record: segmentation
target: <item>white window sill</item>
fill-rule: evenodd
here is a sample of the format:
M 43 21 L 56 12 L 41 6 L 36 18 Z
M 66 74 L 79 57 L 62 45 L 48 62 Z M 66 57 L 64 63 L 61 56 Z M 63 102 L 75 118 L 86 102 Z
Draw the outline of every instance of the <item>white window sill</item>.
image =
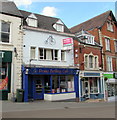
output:
M 1 45 L 6 45 L 13 46 L 13 44 L 12 43 L 8 43 L 0 42 Z

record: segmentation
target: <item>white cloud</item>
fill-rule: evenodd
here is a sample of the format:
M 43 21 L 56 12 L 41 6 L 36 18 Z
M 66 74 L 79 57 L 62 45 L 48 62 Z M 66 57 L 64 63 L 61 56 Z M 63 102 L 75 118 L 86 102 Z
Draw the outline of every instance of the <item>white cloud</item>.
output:
M 9 1 L 14 1 L 15 2 L 17 6 L 21 6 L 22 5 L 27 6 L 32 4 L 33 0 L 11 0 Z
M 57 8 L 53 7 L 46 6 L 48 7 L 44 7 L 41 14 L 48 16 L 54 17 L 57 16 Z

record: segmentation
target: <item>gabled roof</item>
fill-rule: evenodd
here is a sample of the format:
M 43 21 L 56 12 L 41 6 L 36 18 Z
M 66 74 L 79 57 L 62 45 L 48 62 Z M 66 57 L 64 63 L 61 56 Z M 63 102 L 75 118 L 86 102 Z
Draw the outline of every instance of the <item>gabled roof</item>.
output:
M 0 1 L 0 13 L 9 15 L 13 16 L 22 17 L 22 15 L 19 11 L 14 2 L 9 1 L 3 2 Z
M 61 20 L 58 18 L 50 17 L 38 14 L 33 13 L 37 18 L 38 20 L 38 28 L 49 30 L 56 31 L 53 26 L 58 20 Z M 31 14 L 32 14 L 31 12 L 27 12 L 27 11 L 20 10 L 20 11 L 24 18 L 24 25 L 28 26 L 26 22 L 26 18 Z M 64 33 L 72 33 L 70 31 L 64 23 Z
M 70 30 L 73 34 L 74 33 L 81 31 L 82 29 L 86 31 L 89 30 L 93 29 L 94 28 L 99 28 L 103 26 L 107 19 L 110 14 L 113 18 L 115 22 L 116 20 L 112 12 L 111 10 L 110 12 L 110 10 L 106 12 L 93 18 L 86 21 L 71 28 Z

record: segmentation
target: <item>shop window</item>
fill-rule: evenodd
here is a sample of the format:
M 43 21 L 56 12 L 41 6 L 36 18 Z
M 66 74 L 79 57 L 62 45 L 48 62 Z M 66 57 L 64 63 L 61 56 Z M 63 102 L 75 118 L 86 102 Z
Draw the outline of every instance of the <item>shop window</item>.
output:
M 112 33 L 113 31 L 113 25 L 110 20 L 109 22 L 108 20 L 107 25 L 107 30 L 111 31 Z
M 59 85 L 58 76 L 52 76 L 52 93 L 59 93 L 60 92 Z
M 8 22 L 1 21 L 0 24 L 0 35 L 1 33 L 0 38 L 1 43 L 2 42 L 9 43 L 10 39 L 10 23 Z
M 98 93 L 98 80 L 96 79 L 91 79 L 91 77 L 89 81 L 90 83 L 90 93 Z
M 36 55 L 36 47 L 31 47 L 30 50 L 30 57 L 31 59 L 35 59 Z
M 109 38 L 105 38 L 105 40 L 106 50 L 110 51 L 110 39 Z
M 9 88 L 7 88 L 8 86 L 8 63 L 2 63 L 2 66 L 0 66 L 0 90 L 5 90 Z
M 93 68 L 93 56 L 90 55 L 89 58 L 89 68 Z
M 68 76 L 63 75 L 59 76 L 52 76 L 52 93 L 60 93 L 69 92 L 73 92 L 74 90 L 74 81 L 73 76 Z
M 50 80 L 50 76 L 45 75 L 47 76 L 44 77 L 44 89 L 45 93 L 51 93 Z

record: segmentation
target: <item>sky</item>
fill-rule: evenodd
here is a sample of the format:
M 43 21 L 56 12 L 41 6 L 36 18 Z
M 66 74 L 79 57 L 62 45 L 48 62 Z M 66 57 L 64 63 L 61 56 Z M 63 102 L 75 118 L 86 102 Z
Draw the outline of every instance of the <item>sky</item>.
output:
M 115 9 L 117 6 L 115 7 L 115 2 L 114 0 L 108 1 L 110 0 L 106 1 L 98 0 L 99 2 L 86 1 L 86 0 L 83 2 L 76 0 L 71 0 L 73 1 L 67 0 L 60 1 L 54 0 L 35 0 L 23 0 L 17 1 L 19 0 L 13 0 L 16 4 L 19 9 L 35 13 L 49 16 L 54 17 L 60 18 L 67 26 L 69 28 L 70 28 L 87 20 L 92 18 L 109 10 L 112 10 L 115 16 Z M 55 1 L 57 2 L 52 2 Z

